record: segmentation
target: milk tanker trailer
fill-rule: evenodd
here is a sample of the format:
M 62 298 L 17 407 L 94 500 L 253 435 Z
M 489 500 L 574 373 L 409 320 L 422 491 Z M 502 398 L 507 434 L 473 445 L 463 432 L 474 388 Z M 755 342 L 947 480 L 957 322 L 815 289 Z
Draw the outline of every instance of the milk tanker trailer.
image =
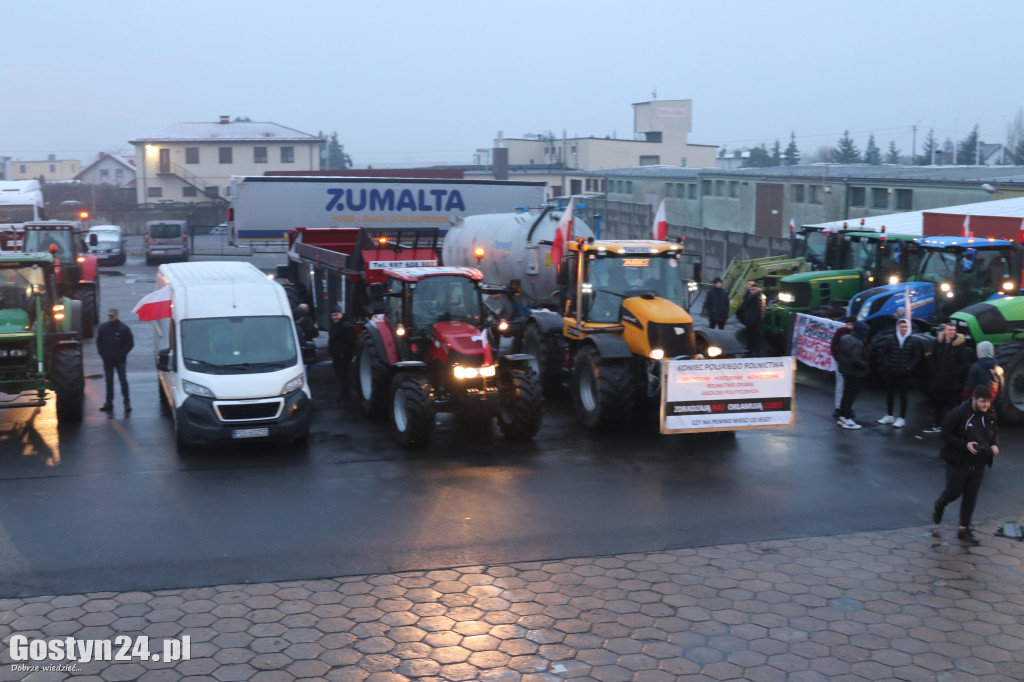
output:
M 517 311 L 503 310 L 516 326 L 516 349 L 529 355 L 547 390 L 566 385 L 571 391 L 578 419 L 590 429 L 614 428 L 626 421 L 639 401 L 660 396 L 661 359 L 738 354 L 741 350 L 733 335 L 721 330 L 695 330 L 692 317 L 681 305 L 686 296 L 681 271 L 682 242 L 671 240 L 595 240 L 588 226 L 579 220 L 567 220 L 551 206 L 517 213 L 470 216 L 447 233 L 442 256 L 445 265 L 471 265 L 483 271 L 485 282 L 509 286 L 516 291 Z M 568 243 L 555 238 L 560 228 L 573 237 Z

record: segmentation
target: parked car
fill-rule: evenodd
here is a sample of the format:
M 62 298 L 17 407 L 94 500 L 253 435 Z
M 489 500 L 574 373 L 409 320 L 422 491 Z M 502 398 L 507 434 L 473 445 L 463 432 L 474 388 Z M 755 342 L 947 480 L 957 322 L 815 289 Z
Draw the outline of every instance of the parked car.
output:
M 121 227 L 116 225 L 96 225 L 89 229 L 88 249 L 90 253 L 95 254 L 100 265 L 121 265 L 125 263 L 126 256 L 123 231 Z M 94 244 L 92 235 L 97 236 Z
M 214 227 L 210 230 L 209 234 L 214 235 L 224 235 L 228 233 L 228 223 L 224 222 Z
M 147 265 L 151 265 L 159 261 L 171 261 L 176 260 L 187 261 L 189 257 L 188 226 L 185 220 L 162 220 L 160 221 L 150 221 L 146 222 L 145 241 L 145 252 Z

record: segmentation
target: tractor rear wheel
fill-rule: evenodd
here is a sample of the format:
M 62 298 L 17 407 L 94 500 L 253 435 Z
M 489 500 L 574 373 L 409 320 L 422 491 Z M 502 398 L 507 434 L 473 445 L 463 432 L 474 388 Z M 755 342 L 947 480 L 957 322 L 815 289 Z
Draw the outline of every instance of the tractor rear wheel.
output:
M 386 409 L 388 394 L 388 366 L 382 349 L 369 331 L 363 330 L 357 339 L 353 367 L 353 381 L 363 414 L 368 417 L 375 418 L 383 416 Z
M 391 389 L 391 423 L 396 440 L 401 446 L 411 448 L 423 448 L 429 443 L 435 426 L 435 407 L 430 383 L 425 373 L 408 371 L 397 374 L 393 379 Z
M 56 396 L 56 410 L 58 422 L 80 422 L 83 416 L 84 394 L 84 381 L 82 353 L 80 348 L 58 348 L 52 353 L 50 372 Z
M 509 440 L 527 440 L 536 435 L 541 425 L 543 409 L 543 393 L 538 375 L 531 369 L 512 369 L 499 387 L 499 406 L 498 425 L 504 437 Z
M 999 415 L 1006 423 L 1015 424 L 1024 423 L 1024 343 L 1017 341 L 1004 344 L 997 349 L 995 358 L 997 363 L 1003 370 L 1003 385 L 998 392 L 995 401 L 995 406 Z
M 75 289 L 74 298 L 81 300 L 82 310 L 82 333 L 84 338 L 92 338 L 94 334 L 94 326 L 98 319 L 98 303 L 96 290 L 90 286 L 82 286 Z
M 577 353 L 573 364 L 572 381 L 572 393 L 576 413 L 583 425 L 592 430 L 604 430 L 618 427 L 631 416 L 635 399 L 628 360 L 602 360 L 595 345 L 587 345 Z
M 532 369 L 537 375 L 544 390 L 551 390 L 557 388 L 559 383 L 559 367 L 554 348 L 558 346 L 550 338 L 546 338 L 538 324 L 531 323 L 526 326 L 522 338 L 522 352 L 531 355 L 533 359 L 530 363 Z

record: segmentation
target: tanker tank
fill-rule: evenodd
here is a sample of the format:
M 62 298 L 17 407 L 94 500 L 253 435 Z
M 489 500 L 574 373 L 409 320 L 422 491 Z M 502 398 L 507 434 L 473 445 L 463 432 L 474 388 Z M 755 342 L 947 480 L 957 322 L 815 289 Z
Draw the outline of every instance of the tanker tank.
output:
M 442 255 L 444 265 L 460 265 L 478 267 L 484 273 L 484 281 L 490 284 L 506 286 L 514 279 L 520 280 L 523 294 L 537 307 L 550 306 L 552 294 L 559 288 L 556 282 L 556 268 L 551 256 L 551 245 L 563 212 L 547 207 L 516 213 L 491 214 L 467 216 L 461 224 L 450 229 L 445 238 Z M 591 238 L 594 234 L 589 226 L 578 217 L 574 219 L 573 237 Z M 483 258 L 478 262 L 474 252 L 478 246 L 485 250 Z

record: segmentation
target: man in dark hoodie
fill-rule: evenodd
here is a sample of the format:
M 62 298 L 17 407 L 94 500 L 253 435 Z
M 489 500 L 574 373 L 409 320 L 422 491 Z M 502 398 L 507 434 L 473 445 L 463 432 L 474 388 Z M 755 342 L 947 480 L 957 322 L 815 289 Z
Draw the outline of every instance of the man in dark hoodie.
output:
M 944 416 L 961 401 L 964 382 L 970 364 L 970 355 L 967 349 L 965 337 L 957 332 L 954 324 L 948 323 L 939 327 L 936 344 L 930 356 L 931 396 L 934 406 L 932 426 L 924 430 L 925 433 L 939 433 Z
M 986 467 L 991 468 L 994 457 L 999 455 L 998 428 L 995 413 L 991 410 L 992 398 L 988 386 L 979 385 L 975 387 L 970 399 L 952 409 L 946 416 L 942 424 L 941 437 L 944 443 L 940 456 L 946 463 L 946 486 L 934 504 L 932 518 L 935 524 L 941 523 L 945 506 L 962 496 L 960 508 L 958 537 L 972 544 L 979 543 L 970 526 L 974 509 Z
M 330 314 L 331 324 L 329 332 L 328 350 L 339 387 L 339 405 L 344 406 L 350 401 L 349 383 L 355 338 L 355 327 L 350 317 L 344 314 L 339 306 L 332 306 Z
M 977 386 L 988 386 L 991 392 L 991 397 L 994 401 L 1002 382 L 1003 375 L 1002 368 L 997 365 L 994 356 L 994 345 L 988 341 L 981 341 L 976 347 L 977 359 L 970 367 L 965 383 L 962 399 L 966 400 L 970 397 Z
M 843 336 L 852 333 L 856 318 L 851 316 L 843 319 L 844 325 L 836 330 L 830 343 L 830 348 L 833 359 L 837 357 L 838 349 L 838 345 Z M 843 376 L 837 366 L 835 374 L 834 411 L 832 417 L 834 419 L 839 419 L 841 403 L 844 387 Z
M 713 282 L 713 287 L 709 290 L 706 296 L 706 310 L 709 321 L 709 325 L 711 329 L 723 329 L 728 318 L 730 304 L 727 291 L 723 287 L 722 279 L 716 277 Z
M 837 425 L 847 429 L 861 429 L 861 425 L 853 421 L 853 405 L 862 387 L 864 378 L 868 376 L 869 371 L 865 346 L 864 342 L 868 333 L 868 326 L 863 322 L 856 322 L 851 333 L 845 335 L 839 340 L 836 358 L 840 372 L 843 376 L 844 388 Z

